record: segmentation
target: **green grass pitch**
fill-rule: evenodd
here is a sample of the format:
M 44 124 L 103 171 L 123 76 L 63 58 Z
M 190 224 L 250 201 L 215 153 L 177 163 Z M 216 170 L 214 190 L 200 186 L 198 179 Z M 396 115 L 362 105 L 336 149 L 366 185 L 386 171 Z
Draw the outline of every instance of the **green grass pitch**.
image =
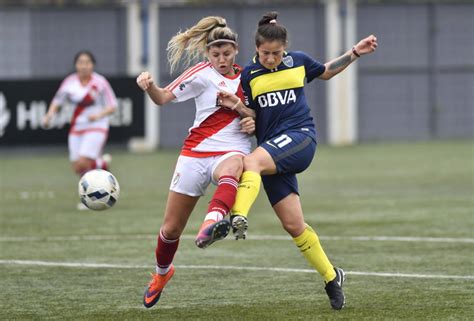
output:
M 66 154 L 0 153 L 0 320 L 22 319 L 95 320 L 360 320 L 402 319 L 423 320 L 466 320 L 474 318 L 474 273 L 473 269 L 474 237 L 474 170 L 473 141 L 445 141 L 441 142 L 372 144 L 340 148 L 320 145 L 311 167 L 298 178 L 306 221 L 315 228 L 330 259 L 349 272 L 345 286 L 346 308 L 341 311 L 331 311 L 322 280 L 316 273 L 309 273 L 310 267 L 282 229 L 267 201 L 263 189 L 250 215 L 249 239 L 244 241 L 224 240 L 205 250 L 197 249 L 193 240 L 202 219 L 213 188 L 200 201 L 188 224 L 175 259 L 177 270 L 157 306 L 148 310 L 142 306 L 143 289 L 154 269 L 154 250 L 177 151 L 165 151 L 141 155 L 115 151 L 112 171 L 121 183 L 121 196 L 115 208 L 104 212 L 80 212 L 76 210 L 78 179 L 71 172 Z

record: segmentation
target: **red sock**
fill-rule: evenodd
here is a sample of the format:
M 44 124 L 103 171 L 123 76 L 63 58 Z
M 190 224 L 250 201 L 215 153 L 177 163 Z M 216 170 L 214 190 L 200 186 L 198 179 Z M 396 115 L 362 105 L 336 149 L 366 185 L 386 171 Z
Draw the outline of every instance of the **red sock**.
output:
M 166 238 L 161 230 L 158 239 L 157 246 L 155 251 L 157 264 L 158 269 L 165 270 L 169 267 L 173 260 L 175 254 L 177 250 L 179 242 L 179 238 L 174 240 L 170 240 Z
M 98 158 L 92 162 L 92 169 L 99 169 L 108 170 L 108 165 L 102 158 Z
M 76 170 L 76 174 L 80 177 L 82 177 L 85 173 L 89 171 L 89 169 L 83 169 L 85 170 L 77 171 Z
M 97 158 L 99 159 L 92 160 L 92 161 L 90 164 L 90 168 L 84 169 L 76 173 L 81 177 L 87 172 L 90 170 L 95 169 L 101 169 L 108 170 L 108 164 L 101 158 Z
M 221 176 L 218 182 L 218 186 L 209 204 L 208 209 L 208 213 L 213 212 L 218 212 L 225 216 L 230 210 L 234 204 L 238 186 L 238 181 L 235 177 L 231 176 Z

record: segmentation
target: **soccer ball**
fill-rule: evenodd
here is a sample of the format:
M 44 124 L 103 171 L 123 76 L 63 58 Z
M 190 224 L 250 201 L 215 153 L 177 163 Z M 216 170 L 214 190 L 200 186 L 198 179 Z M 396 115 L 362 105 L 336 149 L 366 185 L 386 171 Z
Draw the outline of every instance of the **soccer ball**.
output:
M 102 211 L 114 206 L 119 197 L 120 189 L 118 181 L 110 172 L 100 169 L 97 169 L 86 172 L 81 178 L 78 185 L 78 190 L 81 202 L 87 207 L 92 210 Z

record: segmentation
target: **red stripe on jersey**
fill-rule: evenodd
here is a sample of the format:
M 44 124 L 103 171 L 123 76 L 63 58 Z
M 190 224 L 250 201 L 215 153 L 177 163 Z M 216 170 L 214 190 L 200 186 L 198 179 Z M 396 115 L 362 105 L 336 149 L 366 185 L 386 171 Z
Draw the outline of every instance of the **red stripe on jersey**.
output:
M 92 93 L 88 92 L 83 99 L 76 107 L 73 114 L 70 124 L 70 131 L 73 131 L 74 129 L 75 124 L 78 117 L 86 108 L 94 103 L 94 99 L 91 94 Z M 91 91 L 95 91 L 98 89 L 97 88 L 94 84 L 91 88 Z
M 179 77 L 169 85 L 165 88 L 171 91 L 172 91 L 185 80 L 187 79 L 199 71 L 211 65 L 210 63 L 201 63 L 192 68 L 191 68 L 185 72 Z
M 245 96 L 240 82 L 236 93 L 236 94 L 245 105 Z
M 197 152 L 183 149 L 180 154 L 180 155 L 185 156 L 199 158 L 203 158 L 216 156 L 223 155 L 229 152 L 230 151 L 226 151 L 208 152 Z
M 82 135 L 91 132 L 98 132 L 106 134 L 108 134 L 108 129 L 102 128 L 86 128 L 88 129 L 78 130 L 70 130 L 69 134 L 72 135 Z
M 184 81 L 199 71 L 206 68 L 206 67 L 210 66 L 210 63 L 201 63 L 191 68 L 186 71 L 179 77 L 169 85 L 165 88 L 167 89 L 171 91 L 172 91 L 179 85 Z
M 239 150 L 218 151 L 214 152 L 204 152 L 192 151 L 183 149 L 180 154 L 180 155 L 185 156 L 197 158 L 204 158 L 222 155 L 233 152 L 242 154 L 243 156 L 247 155 L 245 153 Z
M 208 63 L 204 62 L 201 62 L 190 68 L 186 70 L 178 77 L 171 83 L 167 86 L 165 88 L 167 89 L 173 85 L 177 82 L 178 82 L 190 72 L 191 72 L 196 69 Z
M 216 112 L 212 114 L 203 121 L 198 127 L 191 129 L 191 132 L 185 140 L 184 144 L 183 149 L 187 150 L 191 150 L 198 145 L 203 141 L 208 138 L 215 134 L 228 125 L 236 118 L 239 117 L 239 114 L 229 109 L 219 108 Z

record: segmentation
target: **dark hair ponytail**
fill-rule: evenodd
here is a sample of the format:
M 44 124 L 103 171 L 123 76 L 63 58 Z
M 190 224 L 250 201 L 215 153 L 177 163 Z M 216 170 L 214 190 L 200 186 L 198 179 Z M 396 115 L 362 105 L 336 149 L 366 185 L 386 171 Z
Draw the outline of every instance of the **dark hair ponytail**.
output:
M 77 53 L 76 54 L 74 58 L 74 64 L 76 64 L 80 56 L 84 55 L 88 56 L 91 61 L 95 66 L 96 62 L 94 55 L 89 51 L 85 50 L 82 50 Z
M 276 41 L 280 41 L 285 44 L 287 43 L 287 32 L 286 28 L 282 25 L 277 23 L 276 19 L 279 13 L 274 11 L 272 12 L 268 12 L 264 14 L 258 23 L 258 28 L 256 32 L 255 39 L 256 46 L 259 47 L 262 43 L 267 42 Z

